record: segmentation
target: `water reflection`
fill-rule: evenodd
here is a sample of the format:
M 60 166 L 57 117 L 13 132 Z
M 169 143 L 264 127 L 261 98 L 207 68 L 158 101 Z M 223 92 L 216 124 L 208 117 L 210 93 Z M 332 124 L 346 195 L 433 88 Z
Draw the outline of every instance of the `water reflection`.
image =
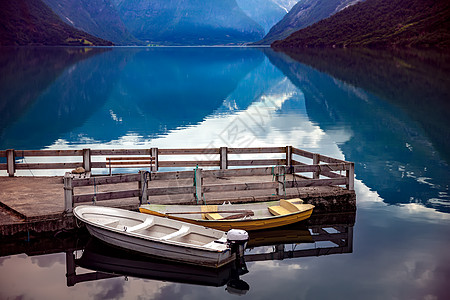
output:
M 231 286 L 241 286 L 243 295 L 248 289 L 248 285 L 244 282 L 239 284 L 239 277 L 248 272 L 244 262 L 243 264 L 231 263 L 221 268 L 209 268 L 193 265 L 164 261 L 151 258 L 150 257 L 124 251 L 105 244 L 96 239 L 92 238 L 84 248 L 81 257 L 75 260 L 74 254 L 66 252 L 67 264 L 67 285 L 72 286 L 79 283 L 121 276 L 166 281 L 179 283 L 218 287 L 226 285 Z M 76 267 L 97 271 L 93 272 L 77 274 Z
M 0 266 L 2 274 L 9 271 L 14 278 L 21 272 L 27 272 L 26 279 L 33 282 L 38 280 L 36 276 L 42 278 L 42 284 L 49 286 L 45 281 L 46 277 L 54 279 L 53 288 L 46 291 L 38 291 L 39 287 L 32 284 L 21 290 L 11 287 L 0 291 L 2 297 L 15 297 L 20 293 L 25 297 L 33 296 L 43 299 L 45 295 L 54 297 L 66 293 L 66 299 L 76 295 L 91 298 L 113 298 L 132 297 L 141 293 L 155 299 L 163 292 L 167 299 L 176 299 L 180 290 L 197 287 L 202 288 L 194 293 L 205 291 L 204 287 L 221 287 L 219 295 L 256 293 L 261 287 L 251 278 L 259 273 L 256 262 L 265 263 L 275 261 L 286 261 L 353 252 L 353 228 L 355 220 L 355 213 L 319 216 L 314 216 L 307 221 L 275 229 L 251 232 L 250 239 L 243 261 L 229 264 L 218 269 L 162 261 L 109 246 L 100 241 L 90 237 L 86 230 L 79 230 L 77 234 L 61 232 L 51 236 L 30 236 L 27 240 L 3 242 L 0 251 Z M 282 276 L 289 266 L 285 266 L 269 271 Z M 4 277 L 0 286 L 10 280 Z M 10 256 L 17 253 L 26 253 L 15 256 Z M 16 271 L 10 272 L 11 267 Z
M 331 50 L 290 53 L 291 57 L 270 51 L 266 53 L 270 59 L 304 94 L 309 118 L 330 136 L 347 131 L 350 138 L 338 144 L 347 160 L 356 162 L 357 177 L 368 186 L 376 190 L 386 203 L 421 203 L 445 212 L 450 212 L 450 200 L 447 180 L 450 175 L 448 168 L 448 154 L 450 150 L 447 136 L 450 131 L 449 120 L 446 116 L 450 82 L 449 69 L 447 63 L 437 69 L 435 64 L 408 55 L 399 57 L 384 52 L 358 51 Z M 445 64 L 447 59 L 441 59 Z
M 60 48 L 52 47 L 26 48 L 0 47 L 0 90 L 2 95 L 0 103 L 0 148 L 8 147 L 25 138 L 26 144 L 17 143 L 21 146 L 29 146 L 34 140 L 27 140 L 37 132 L 30 134 L 29 128 L 42 125 L 34 122 L 41 120 L 50 125 L 41 128 L 52 128 L 51 124 L 57 115 L 62 118 L 69 117 L 67 107 L 77 105 L 67 103 L 58 96 L 58 101 L 53 102 L 49 107 L 41 107 L 41 103 L 35 103 L 39 98 L 62 74 L 71 70 L 78 63 L 101 53 L 108 52 L 108 48 Z M 19 123 L 23 120 L 27 120 L 32 119 L 27 123 L 30 127 L 19 125 L 21 129 L 14 129 L 14 124 Z
M 109 246 L 93 238 L 84 246 L 82 256 L 76 259 L 77 252 L 66 251 L 67 285 L 71 286 L 86 282 L 106 279 L 125 275 L 125 281 L 129 277 L 133 277 L 178 283 L 220 287 L 226 285 L 227 293 L 245 295 L 251 287 L 244 281 L 248 272 L 246 262 L 281 260 L 302 257 L 328 255 L 342 253 L 351 253 L 353 248 L 353 227 L 355 214 L 342 214 L 338 216 L 341 222 L 337 224 L 329 224 L 322 218 L 315 217 L 307 225 L 303 222 L 275 229 L 260 231 L 250 232 L 250 240 L 243 260 L 234 262 L 218 269 L 207 268 L 199 266 L 168 262 L 151 258 L 122 250 Z M 95 272 L 78 272 L 79 267 Z M 169 298 L 174 298 L 172 294 Z
M 450 96 L 450 55 L 445 53 L 429 51 L 425 52 L 410 50 L 398 51 L 387 51 L 363 49 L 327 49 L 316 51 L 306 49 L 301 51 L 286 53 L 293 59 L 334 77 L 355 88 L 359 88 L 374 95 L 387 103 L 401 108 L 405 115 L 415 122 L 422 129 L 421 133 L 430 139 L 434 147 L 446 161 L 450 163 L 450 121 L 447 112 L 450 107 L 448 100 Z M 355 114 L 353 103 L 337 104 L 340 108 L 333 109 L 334 122 Z M 398 124 L 388 124 L 392 129 Z M 347 113 L 343 107 L 346 106 Z M 356 108 L 359 114 L 360 109 Z M 333 101 L 338 97 L 334 97 Z
M 64 139 L 74 143 L 84 143 L 88 140 L 98 142 L 107 142 L 132 132 L 146 137 L 156 135 L 178 127 L 197 123 L 220 106 L 225 98 L 232 92 L 245 75 L 262 61 L 263 53 L 246 49 L 204 48 L 177 48 L 151 49 L 135 48 L 115 49 L 101 53 L 77 63 L 66 60 L 66 48 L 57 48 L 52 58 L 36 56 L 36 65 L 47 71 L 40 76 L 46 84 L 41 84 L 33 89 L 23 87 L 22 82 L 33 82 L 37 80 L 34 72 L 25 72 L 21 81 L 13 75 L 5 77 L 5 85 L 11 81 L 16 84 L 7 88 L 2 86 L 2 90 L 10 90 L 11 101 L 17 101 L 18 90 L 32 104 L 25 112 L 23 107 L 18 108 L 19 113 L 13 114 L 2 123 L 0 148 L 42 148 L 59 139 Z M 22 57 L 35 52 L 31 49 L 15 49 L 13 55 Z M 17 69 L 22 70 L 21 64 L 27 66 L 28 62 L 12 57 Z M 46 64 L 63 66 L 54 71 Z M 7 70 L 0 70 L 8 75 Z

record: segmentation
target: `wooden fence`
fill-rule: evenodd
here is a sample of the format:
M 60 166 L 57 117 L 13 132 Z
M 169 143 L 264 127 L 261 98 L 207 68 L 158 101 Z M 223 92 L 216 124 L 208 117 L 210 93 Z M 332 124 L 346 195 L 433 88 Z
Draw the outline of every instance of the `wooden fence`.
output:
M 68 170 L 83 167 L 87 172 L 91 172 L 95 169 L 110 169 L 110 176 L 94 176 L 82 179 L 74 178 L 71 173 L 67 172 L 64 178 L 65 200 L 65 212 L 71 212 L 74 203 L 78 203 L 126 198 L 137 197 L 146 202 L 149 195 L 162 195 L 193 194 L 196 201 L 201 201 L 206 193 L 252 190 L 262 190 L 275 189 L 277 194 L 281 195 L 289 188 L 313 186 L 345 186 L 350 190 L 354 190 L 354 164 L 349 162 L 306 151 L 290 146 L 284 147 L 240 148 L 172 149 L 115 149 L 105 150 L 93 149 L 71 150 L 12 150 L 0 151 L 0 157 L 6 157 L 6 163 L 0 163 L 0 170 L 7 170 L 9 176 L 14 176 L 15 170 L 40 169 L 64 169 Z M 92 194 L 74 195 L 74 189 L 79 187 L 122 183 L 126 182 L 138 182 L 137 189 L 105 192 Z M 264 176 L 272 174 L 274 181 L 260 182 L 204 185 L 202 179 L 212 177 Z M 65 156 L 78 157 L 79 161 L 56 163 L 34 163 L 16 162 L 22 157 L 44 156 L 51 157 Z M 148 187 L 148 180 L 176 180 L 178 179 L 192 179 L 193 184 L 185 186 Z M 114 168 L 144 168 L 148 170 L 137 173 L 111 175 L 112 161 L 115 161 Z M 195 166 L 195 170 L 183 171 L 174 171 L 157 172 L 161 168 L 188 168 Z M 163 158 L 181 156 L 194 156 L 194 160 L 172 160 Z M 252 159 L 232 159 L 237 155 L 252 155 Z M 267 154 L 279 156 L 276 158 L 262 158 L 258 156 Z M 287 174 L 293 174 L 293 180 L 287 180 Z M 206 170 L 200 167 L 215 168 Z M 306 158 L 308 163 L 300 162 Z M 345 171 L 345 175 L 340 174 Z
M 16 170 L 63 169 L 68 170 L 83 167 L 88 173 L 94 169 L 111 169 L 112 163 L 114 168 L 141 168 L 146 166 L 152 171 L 157 171 L 161 168 L 204 167 L 217 167 L 221 169 L 227 169 L 231 167 L 241 167 L 264 166 L 283 165 L 290 166 L 303 164 L 293 155 L 313 159 L 312 164 L 327 163 L 349 164 L 349 162 L 295 148 L 291 146 L 284 147 L 242 148 L 229 148 L 225 147 L 197 149 L 160 149 L 156 148 L 144 149 L 90 149 L 68 150 L 17 150 L 11 149 L 0 151 L 0 158 L 6 158 L 6 163 L 0 163 L 0 170 L 6 170 L 9 176 L 14 176 Z M 24 161 L 24 157 L 73 157 L 75 161 L 65 162 L 37 162 L 29 163 Z M 281 158 L 261 159 L 231 159 L 230 155 L 249 154 L 255 155 L 264 154 L 282 154 Z M 181 156 L 195 156 L 193 160 L 163 160 L 162 157 Z M 138 156 L 138 163 L 134 163 L 117 162 L 117 160 L 128 160 L 134 156 Z M 212 159 L 215 155 L 219 159 Z M 318 174 L 314 177 L 318 179 Z

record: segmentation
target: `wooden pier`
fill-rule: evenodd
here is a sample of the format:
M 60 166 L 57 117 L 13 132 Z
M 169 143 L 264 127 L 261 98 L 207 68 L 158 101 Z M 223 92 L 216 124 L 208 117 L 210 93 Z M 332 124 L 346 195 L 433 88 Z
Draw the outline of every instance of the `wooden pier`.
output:
M 291 146 L 281 147 L 249 148 L 164 149 L 153 148 L 147 149 L 91 149 L 69 150 L 10 150 L 0 151 L 0 168 L 6 176 L 0 177 L 0 234 L 4 236 L 27 232 L 43 232 L 74 228 L 75 224 L 71 211 L 78 204 L 92 204 L 119 207 L 136 210 L 141 202 L 189 204 L 220 204 L 226 201 L 237 203 L 299 197 L 316 206 L 314 213 L 354 212 L 356 208 L 356 197 L 354 191 L 354 167 L 353 163 L 306 151 Z M 38 177 L 34 176 L 15 176 L 18 170 L 64 170 L 65 176 Z M 85 172 L 80 175 L 69 171 L 82 167 Z M 63 158 L 62 162 L 46 162 L 53 159 L 57 161 Z M 40 163 L 39 158 L 45 159 Z

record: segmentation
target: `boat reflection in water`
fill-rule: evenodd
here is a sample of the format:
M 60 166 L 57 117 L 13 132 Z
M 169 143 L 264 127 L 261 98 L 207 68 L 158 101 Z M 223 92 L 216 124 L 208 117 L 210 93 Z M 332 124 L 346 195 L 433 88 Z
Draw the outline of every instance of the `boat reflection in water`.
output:
M 249 291 L 249 286 L 241 277 L 249 272 L 245 263 L 258 261 L 277 260 L 300 257 L 327 255 L 352 252 L 353 238 L 353 227 L 355 214 L 348 214 L 345 221 L 335 219 L 319 220 L 313 218 L 306 223 L 302 222 L 274 229 L 249 232 L 250 237 L 244 257 L 237 260 L 220 268 L 209 268 L 193 265 L 164 261 L 122 250 L 108 245 L 92 237 L 84 248 L 83 253 L 80 258 L 75 258 L 75 252 L 66 252 L 67 272 L 67 285 L 71 286 L 84 282 L 116 277 L 125 276 L 179 283 L 219 287 L 224 285 L 229 293 L 242 295 Z M 81 267 L 95 272 L 76 274 L 76 267 Z
M 161 260 L 116 248 L 102 242 L 95 238 L 91 238 L 84 249 L 83 253 L 79 259 L 73 259 L 73 268 L 80 267 L 96 271 L 97 272 L 78 275 L 68 270 L 68 285 L 71 286 L 81 282 L 121 276 L 128 276 L 140 278 L 208 286 L 220 286 L 227 285 L 227 291 L 234 293 L 245 294 L 249 289 L 248 284 L 238 278 L 248 272 L 245 263 L 241 260 L 226 265 L 220 268 L 210 268 L 189 264 L 179 263 Z M 68 253 L 70 261 L 70 255 L 74 258 L 73 254 Z

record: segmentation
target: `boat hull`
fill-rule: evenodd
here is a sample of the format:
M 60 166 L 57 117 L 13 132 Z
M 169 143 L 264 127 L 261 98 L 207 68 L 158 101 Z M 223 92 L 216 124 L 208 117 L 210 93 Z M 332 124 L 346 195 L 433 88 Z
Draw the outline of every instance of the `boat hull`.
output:
M 213 267 L 220 267 L 234 260 L 235 256 L 230 250 L 223 252 L 212 252 L 171 245 L 155 242 L 149 243 L 145 240 L 134 238 L 131 239 L 119 234 L 93 226 L 87 224 L 87 228 L 91 235 L 106 243 L 125 249 L 145 254 L 151 256 L 171 261 L 176 261 L 199 265 Z

